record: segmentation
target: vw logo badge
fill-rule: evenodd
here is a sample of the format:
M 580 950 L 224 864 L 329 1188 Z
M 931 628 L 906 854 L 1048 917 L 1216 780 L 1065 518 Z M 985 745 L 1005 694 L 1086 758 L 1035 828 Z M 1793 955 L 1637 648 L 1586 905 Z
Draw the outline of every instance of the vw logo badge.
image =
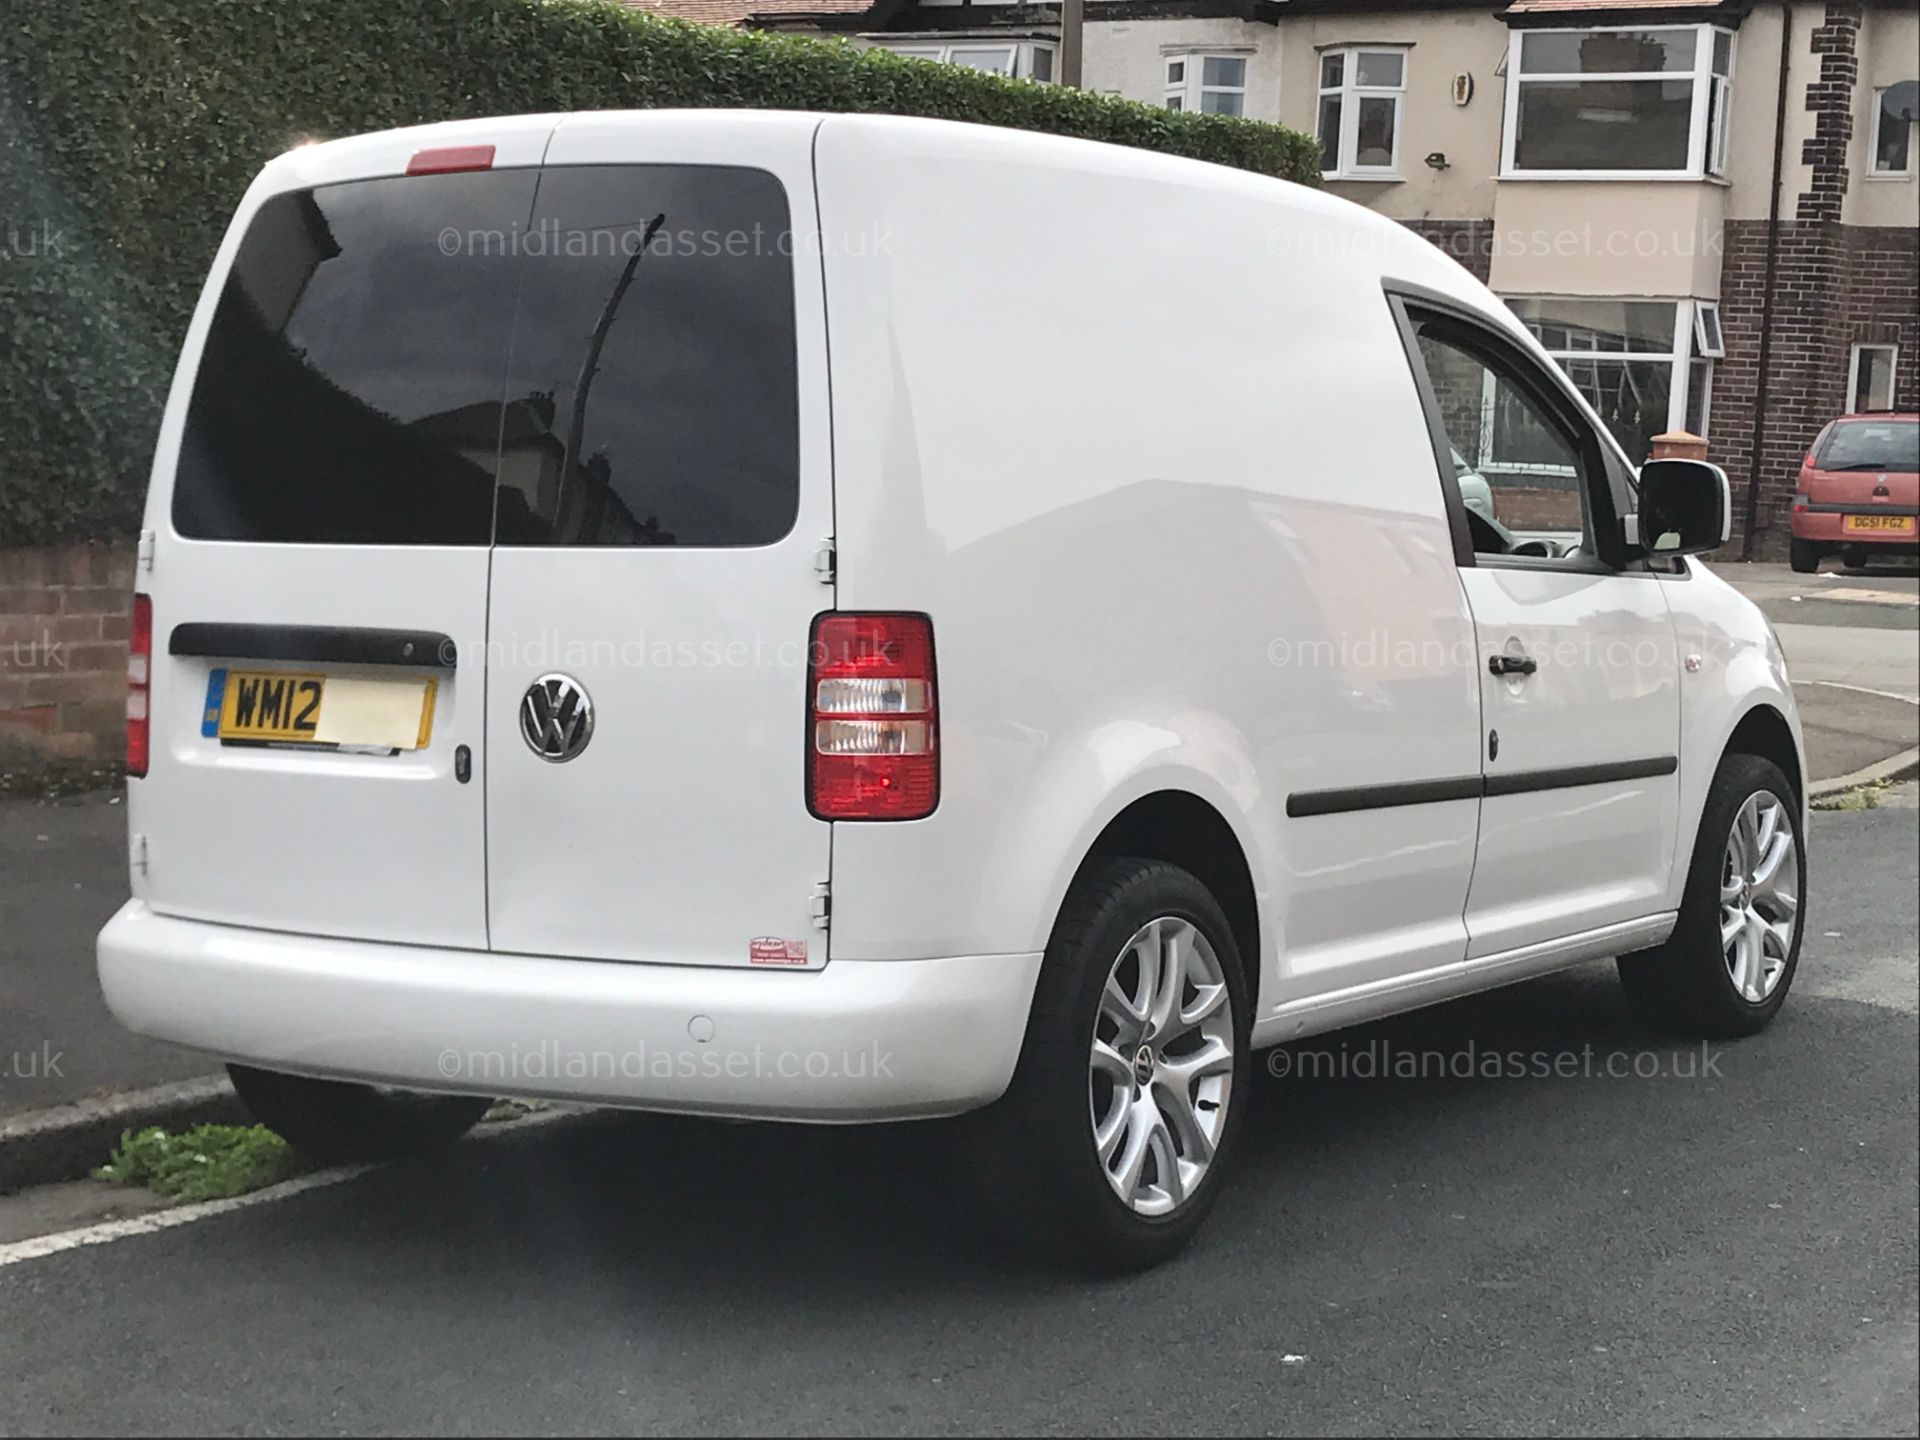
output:
M 534 754 L 551 763 L 562 763 L 572 760 L 584 751 L 591 739 L 594 727 L 593 706 L 584 689 L 570 677 L 556 673 L 539 677 L 527 691 L 520 708 L 520 726 L 523 738 Z

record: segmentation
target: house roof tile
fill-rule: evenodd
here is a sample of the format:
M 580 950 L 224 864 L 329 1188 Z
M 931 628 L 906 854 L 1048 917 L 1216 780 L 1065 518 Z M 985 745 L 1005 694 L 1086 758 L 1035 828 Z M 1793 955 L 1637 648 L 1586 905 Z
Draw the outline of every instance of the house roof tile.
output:
M 873 0 L 620 0 L 624 5 L 659 16 L 685 19 L 706 24 L 733 27 L 769 21 L 794 20 L 817 16 L 859 15 L 872 8 Z

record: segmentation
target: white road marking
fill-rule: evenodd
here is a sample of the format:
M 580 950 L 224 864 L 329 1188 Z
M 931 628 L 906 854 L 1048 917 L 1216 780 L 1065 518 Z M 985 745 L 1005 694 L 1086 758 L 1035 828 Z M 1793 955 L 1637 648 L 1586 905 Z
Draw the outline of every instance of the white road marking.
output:
M 151 1234 L 346 1183 L 381 1168 L 372 1164 L 316 1171 L 273 1186 L 231 1198 L 191 1204 L 0 1245 L 0 1269 L 73 1250 Z M 470 1139 L 482 1142 L 578 1117 L 586 1108 L 568 1105 L 545 1109 L 510 1120 L 484 1124 Z
M 193 1204 L 0 1245 L 0 1269 L 76 1249 L 154 1233 L 344 1183 L 365 1174 L 374 1167 L 364 1166 L 318 1172 L 237 1197 Z
M 1920 705 L 1920 696 L 1888 691 L 1840 682 L 1824 680 L 1811 680 L 1808 684 L 1901 701 L 1911 704 Z

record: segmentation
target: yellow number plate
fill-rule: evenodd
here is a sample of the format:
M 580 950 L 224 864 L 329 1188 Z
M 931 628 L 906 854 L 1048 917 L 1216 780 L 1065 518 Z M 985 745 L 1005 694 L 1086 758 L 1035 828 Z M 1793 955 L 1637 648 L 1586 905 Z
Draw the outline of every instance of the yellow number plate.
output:
M 1846 515 L 1843 521 L 1843 533 L 1877 533 L 1910 534 L 1916 531 L 1916 517 L 1888 515 Z
M 210 676 L 202 733 L 219 739 L 263 743 L 363 746 L 405 750 L 425 748 L 430 738 L 436 688 L 434 679 L 373 680 L 292 672 L 217 669 Z

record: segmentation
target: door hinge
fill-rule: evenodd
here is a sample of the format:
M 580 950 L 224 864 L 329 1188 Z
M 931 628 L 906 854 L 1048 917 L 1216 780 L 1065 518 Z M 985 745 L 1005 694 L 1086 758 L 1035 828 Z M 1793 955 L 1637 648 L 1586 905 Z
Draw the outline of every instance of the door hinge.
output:
M 155 532 L 143 528 L 138 537 L 136 556 L 138 568 L 144 571 L 153 569 L 155 549 Z
M 837 550 L 834 538 L 829 537 L 822 540 L 816 550 L 814 564 L 816 577 L 820 583 L 830 585 L 835 583 L 837 576 Z
M 148 842 L 144 834 L 135 834 L 131 837 L 129 854 L 130 868 L 135 875 L 146 875 L 148 868 Z
M 830 928 L 831 912 L 831 895 L 829 882 L 818 882 L 814 888 L 812 899 L 812 923 L 814 928 L 824 930 Z

